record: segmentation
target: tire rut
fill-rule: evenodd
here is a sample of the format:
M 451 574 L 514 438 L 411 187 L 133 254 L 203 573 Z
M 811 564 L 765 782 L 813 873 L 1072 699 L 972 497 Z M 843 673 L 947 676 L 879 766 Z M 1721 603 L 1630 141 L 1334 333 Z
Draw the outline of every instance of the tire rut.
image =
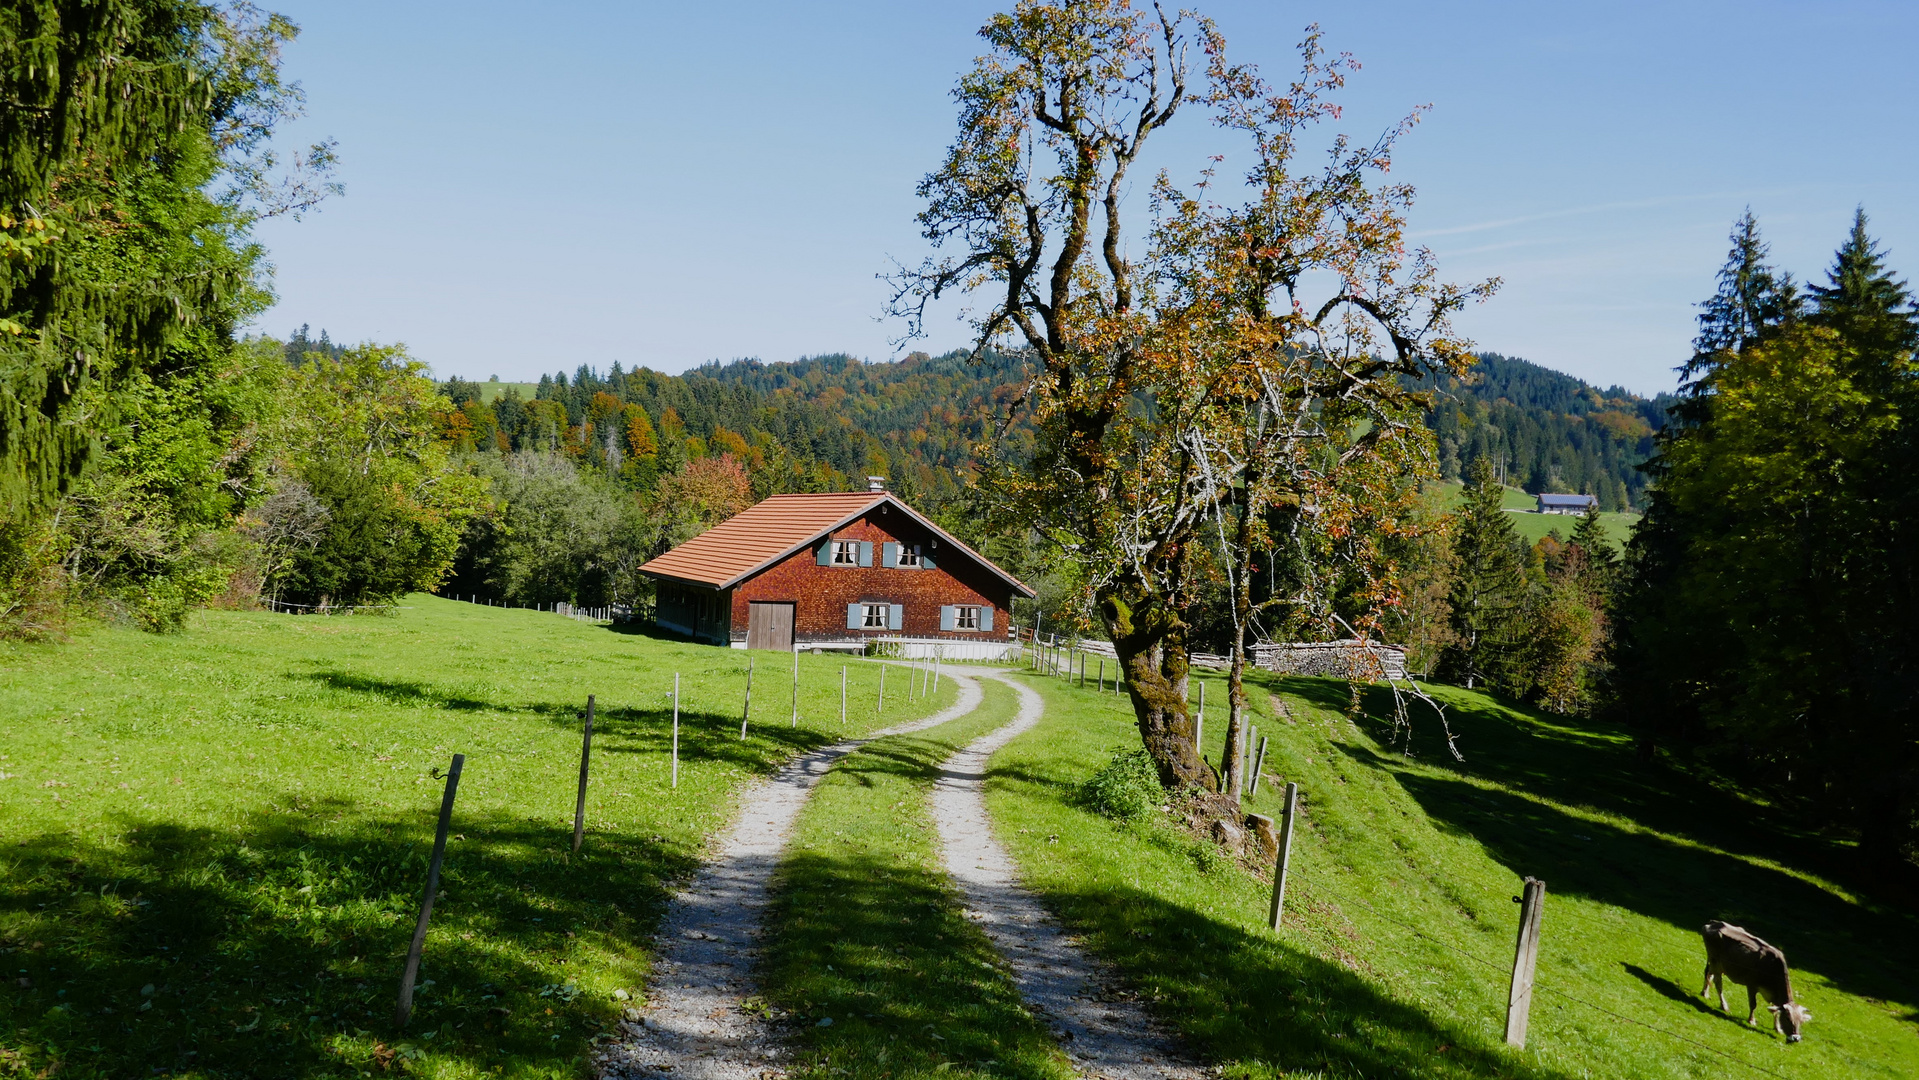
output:
M 741 1005 L 759 989 L 755 969 L 769 896 L 768 886 L 798 816 L 818 781 L 844 756 L 877 739 L 924 730 L 964 717 L 978 707 L 984 694 L 974 678 L 949 672 L 960 691 L 955 704 L 932 716 L 817 749 L 799 757 L 748 792 L 733 826 L 692 882 L 671 903 L 658 934 L 655 963 L 640 1021 L 620 1024 L 624 1039 L 602 1050 L 596 1058 L 597 1074 L 605 1080 L 635 1080 L 670 1077 L 680 1080 L 739 1080 L 784 1074 L 782 1040 L 764 1017 L 743 1010 Z
M 945 763 L 931 799 L 945 868 L 961 890 L 968 918 L 978 925 L 1012 966 L 1021 996 L 1051 1022 L 1055 1037 L 1083 1076 L 1120 1080 L 1197 1080 L 1210 1072 L 1190 1060 L 1177 1042 L 1150 1019 L 1139 1003 L 1118 993 L 1116 981 L 1054 922 L 1036 896 L 1021 885 L 1016 865 L 994 836 L 983 798 L 983 783 L 989 756 L 1038 723 L 1044 711 L 1038 692 L 998 674 L 986 676 L 1013 688 L 1021 700 L 1015 720 L 970 743 Z

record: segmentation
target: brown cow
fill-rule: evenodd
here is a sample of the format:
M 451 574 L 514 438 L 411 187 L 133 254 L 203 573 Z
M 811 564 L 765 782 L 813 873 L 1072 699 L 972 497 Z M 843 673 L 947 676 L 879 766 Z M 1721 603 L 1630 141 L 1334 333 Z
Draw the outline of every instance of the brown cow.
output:
M 1718 995 L 1722 1010 L 1728 1010 L 1724 992 L 1724 982 L 1727 977 L 1748 989 L 1749 1005 L 1748 1024 L 1754 1024 L 1758 997 L 1763 994 L 1771 1003 L 1768 1008 L 1774 1015 L 1775 1031 L 1786 1035 L 1789 1042 L 1801 1041 L 1801 1028 L 1812 1019 L 1810 1012 L 1793 1000 L 1789 970 L 1782 951 L 1741 928 L 1715 919 L 1702 928 L 1707 957 L 1702 995 L 1710 998 L 1714 980 L 1718 979 Z

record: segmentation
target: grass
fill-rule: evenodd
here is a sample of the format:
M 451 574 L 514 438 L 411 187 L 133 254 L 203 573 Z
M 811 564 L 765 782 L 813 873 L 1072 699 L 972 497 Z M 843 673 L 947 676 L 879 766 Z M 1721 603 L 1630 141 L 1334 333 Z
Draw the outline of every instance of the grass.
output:
M 0 1063 L 0 1076 L 351 1076 L 397 1069 L 432 1077 L 573 1077 L 647 974 L 646 942 L 672 884 L 692 870 L 709 835 L 729 820 L 741 783 L 839 735 L 839 658 L 802 656 L 801 723 L 791 727 L 791 657 L 755 653 L 757 713 L 747 741 L 738 739 L 746 653 L 680 644 L 545 614 L 411 596 L 394 616 L 322 617 L 208 611 L 177 637 L 95 626 L 66 643 L 0 646 Z M 445 766 L 454 751 L 468 755 L 413 1019 L 404 1032 L 392 1026 L 393 997 L 417 910 Z M 908 704 L 895 677 L 885 718 L 873 715 L 875 666 L 852 662 L 849 734 L 941 708 L 953 693 Z M 587 838 L 580 856 L 570 852 L 581 709 L 588 692 L 599 696 Z M 670 699 L 674 671 L 682 672 L 681 784 L 669 783 Z
M 1042 1024 L 1029 1015 L 989 940 L 967 920 L 940 863 L 927 798 L 941 763 L 971 740 L 1011 721 L 1017 702 L 1009 688 L 981 679 L 986 699 L 973 714 L 927 731 L 878 741 L 847 759 L 824 779 L 802 815 L 777 881 L 766 970 L 766 1001 L 790 1020 L 796 1044 L 794 1076 L 882 1078 L 991 1076 L 1065 1080 L 1073 1075 Z
M 1516 531 L 1529 544 L 1535 544 L 1556 528 L 1562 540 L 1570 539 L 1579 519 L 1569 515 L 1536 513 L 1537 499 L 1519 489 L 1504 488 L 1503 505 L 1509 512 Z M 1635 513 L 1601 512 L 1599 520 L 1606 537 L 1616 549 L 1622 549 L 1633 527 L 1642 515 Z M 1445 505 L 1449 508 L 1458 506 L 1463 497 L 1463 486 L 1457 482 L 1443 482 L 1438 485 Z
M 1387 747 L 1389 727 L 1372 719 L 1348 722 L 1345 683 L 1260 676 L 1253 695 L 1261 731 L 1273 739 L 1265 772 L 1301 784 L 1304 808 L 1282 933 L 1264 926 L 1270 884 L 1163 822 L 1121 826 L 1076 808 L 1072 788 L 1137 739 L 1122 699 L 1033 677 L 1049 701 L 1046 720 L 993 759 L 987 803 L 1030 884 L 1091 948 L 1120 968 L 1168 1021 L 1234 1077 L 1887 1077 L 1919 1075 L 1913 916 L 1854 891 L 1835 878 L 1844 853 L 1671 770 L 1639 766 L 1623 733 L 1591 722 L 1538 716 L 1467 691 L 1439 689 L 1468 760 L 1451 762 L 1429 723 L 1422 720 L 1409 757 Z M 1816 1015 L 1796 1046 L 1703 1004 L 1696 995 L 1704 957 L 1698 928 L 1716 916 L 1744 925 L 1784 948 L 1793 963 L 1796 994 Z M 1521 876 L 1547 881 L 1544 933 L 1528 1049 L 1515 1053 L 1501 1042 Z M 1250 811 L 1277 814 L 1277 783 L 1251 800 Z M 1224 710 L 1208 705 L 1212 757 L 1223 734 Z M 1364 713 L 1389 716 L 1387 701 L 1369 693 Z M 1224 680 L 1213 680 L 1208 699 L 1224 702 Z M 1291 719 L 1275 719 L 1273 694 L 1286 704 Z
M 538 390 L 538 383 L 493 382 L 488 381 L 478 383 L 480 390 L 480 400 L 484 403 L 490 404 L 501 398 L 509 388 L 516 390 L 522 399 L 531 400 L 535 397 Z

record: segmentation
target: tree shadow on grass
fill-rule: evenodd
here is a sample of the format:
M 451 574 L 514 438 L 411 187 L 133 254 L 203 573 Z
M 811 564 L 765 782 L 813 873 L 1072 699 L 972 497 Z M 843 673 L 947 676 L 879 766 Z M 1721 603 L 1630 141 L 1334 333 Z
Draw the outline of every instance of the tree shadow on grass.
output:
M 836 737 L 812 729 L 773 724 L 751 724 L 747 741 L 738 740 L 738 714 L 683 709 L 679 717 L 681 729 L 680 756 L 684 762 L 705 761 L 730 764 L 758 773 L 771 772 L 790 757 L 836 741 Z M 396 704 L 429 705 L 461 712 L 484 712 L 541 717 L 552 725 L 577 731 L 583 728 L 584 702 L 526 702 L 511 704 L 450 694 L 432 684 L 375 677 L 329 669 L 303 676 L 330 688 L 365 695 Z M 663 754 L 671 752 L 673 711 L 670 707 L 595 706 L 595 749 L 602 752 L 621 754 Z
M 1410 750 L 1434 767 L 1487 780 L 1563 803 L 1628 817 L 1646 827 L 1740 855 L 1782 860 L 1840 881 L 1857 891 L 1884 892 L 1880 884 L 1867 878 L 1846 847 L 1782 810 L 1752 803 L 1663 761 L 1646 763 L 1636 756 L 1632 735 L 1623 728 L 1587 718 L 1540 714 L 1518 703 L 1443 686 L 1427 686 L 1442 703 L 1467 760 L 1456 763 L 1447 752 L 1429 706 L 1415 701 Z M 1349 685 L 1339 680 L 1262 676 L 1262 683 L 1321 708 L 1342 712 L 1350 706 Z M 1362 730 L 1384 747 L 1394 734 L 1384 719 L 1394 715 L 1390 689 L 1369 685 L 1361 690 Z M 1881 900 L 1898 905 L 1898 898 L 1887 893 Z
M 592 968 L 628 987 L 641 984 L 641 959 L 629 944 L 650 934 L 666 899 L 666 883 L 692 871 L 690 853 L 635 838 L 600 835 L 578 856 L 554 830 L 506 817 L 477 818 L 456 812 L 457 837 L 449 846 L 411 1023 L 401 1032 L 392 1020 L 397 983 L 421 898 L 431 838 L 416 817 L 368 817 L 321 826 L 286 814 L 256 818 L 239 834 L 136 821 L 110 844 L 53 832 L 18 840 L 0 888 L 0 946 L 14 972 L 0 995 L 0 1022 L 30 1075 L 147 1075 L 166 1069 L 245 1077 L 348 1076 L 395 1067 L 395 1056 L 417 1055 L 483 1073 L 502 1063 L 571 1073 L 617 1017 L 609 986 L 581 986 L 575 973 Z
M 1606 822 L 1576 816 L 1516 792 L 1489 788 L 1408 767 L 1401 761 L 1360 746 L 1341 747 L 1352 762 L 1389 773 L 1439 828 L 1471 837 L 1515 875 L 1541 877 L 1555 894 L 1588 897 L 1691 932 L 1715 917 L 1742 925 L 1785 949 L 1794 968 L 1816 972 L 1847 993 L 1897 1001 L 1910 993 L 1909 973 L 1916 962 L 1914 920 L 1906 913 L 1851 902 L 1833 891 L 1778 868 L 1653 831 L 1623 829 Z
M 1047 893 L 1047 904 L 1100 955 L 1129 977 L 1132 988 L 1213 1062 L 1261 1063 L 1279 1073 L 1316 1070 L 1332 1076 L 1553 1077 L 1560 1073 L 1508 1053 L 1490 1035 L 1492 1025 L 1432 1013 L 1388 996 L 1351 970 L 1303 951 L 1277 936 L 1250 932 L 1143 890 L 1117 885 L 1109 888 Z

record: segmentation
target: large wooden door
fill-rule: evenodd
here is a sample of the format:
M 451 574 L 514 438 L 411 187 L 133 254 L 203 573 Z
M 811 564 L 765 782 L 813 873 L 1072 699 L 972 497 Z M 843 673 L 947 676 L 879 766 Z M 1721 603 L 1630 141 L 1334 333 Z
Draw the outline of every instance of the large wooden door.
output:
M 747 649 L 791 650 L 794 642 L 794 622 L 795 604 L 791 602 L 750 602 L 749 607 L 749 618 L 747 634 Z

